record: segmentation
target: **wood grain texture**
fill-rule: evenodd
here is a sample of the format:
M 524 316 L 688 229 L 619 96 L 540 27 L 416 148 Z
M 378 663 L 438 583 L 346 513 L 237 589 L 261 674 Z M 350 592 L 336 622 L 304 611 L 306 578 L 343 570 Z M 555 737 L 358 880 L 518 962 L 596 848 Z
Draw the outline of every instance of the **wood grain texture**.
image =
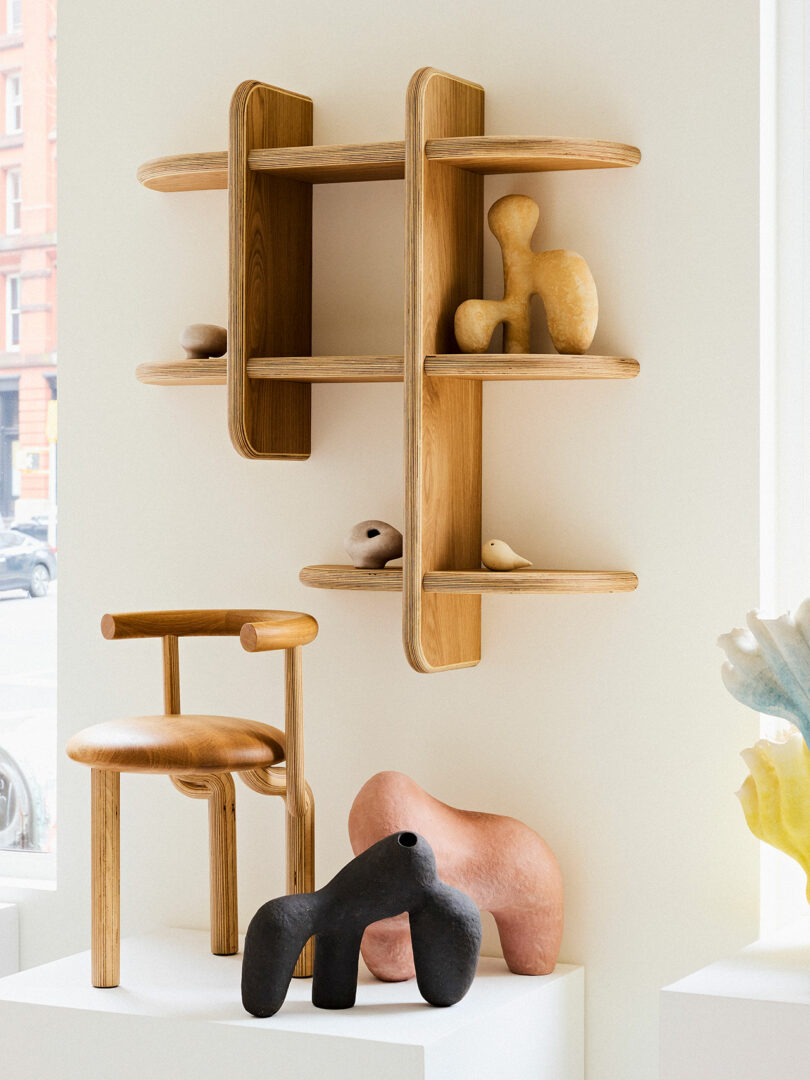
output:
M 179 651 L 179 642 L 176 635 L 168 635 L 163 638 L 163 675 L 164 697 L 164 712 L 168 715 L 175 715 L 181 712 L 180 698 Z
M 460 571 L 434 571 L 426 573 L 423 580 L 423 591 L 428 594 L 475 594 L 498 593 L 533 594 L 626 592 L 635 590 L 638 583 L 637 575 L 627 571 L 522 570 L 505 572 L 472 569 Z M 326 589 L 394 592 L 402 590 L 402 570 L 396 567 L 362 571 L 350 566 L 336 565 L 307 566 L 299 573 L 300 580 L 307 586 Z
M 311 615 L 291 612 L 288 620 L 246 623 L 242 628 L 240 635 L 241 646 L 248 652 L 254 652 L 283 649 L 289 650 L 311 643 L 318 635 L 318 623 Z
M 219 189 L 226 189 L 228 185 L 228 151 L 223 151 L 184 154 L 161 157 L 147 161 L 137 169 L 137 179 L 144 186 L 157 191 L 168 192 Z
M 403 179 L 405 154 L 403 141 L 362 144 L 346 144 L 260 149 L 254 149 L 248 156 L 249 167 L 256 171 L 271 171 L 273 175 L 310 183 L 358 182 Z
M 237 771 L 275 764 L 284 760 L 284 744 L 281 732 L 267 724 L 237 717 L 190 714 L 162 714 L 107 721 L 87 728 L 73 736 L 67 744 L 68 757 L 85 765 L 125 772 L 138 772 L 180 775 Z
M 139 364 L 136 368 L 135 374 L 138 381 L 146 385 L 165 386 L 218 386 L 227 384 L 227 360 L 224 356 L 216 358 L 182 359 L 166 361 L 150 361 Z
M 303 585 L 315 588 L 388 592 L 398 592 L 402 590 L 402 567 L 389 567 L 381 569 L 358 569 L 350 565 L 323 564 L 304 567 L 299 574 L 299 580 Z
M 566 379 L 627 379 L 639 374 L 639 362 L 631 358 L 588 355 L 580 356 L 564 356 L 556 354 L 451 354 L 425 358 L 425 374 L 436 377 L 479 379 L 483 381 Z M 386 356 L 346 356 L 253 358 L 248 361 L 247 374 L 250 379 L 275 379 L 327 383 L 403 382 L 403 356 Z M 136 377 L 144 384 L 162 386 L 226 385 L 226 358 L 141 363 L 136 370 Z
M 105 614 L 101 621 L 101 631 L 106 640 L 114 640 L 172 635 L 179 637 L 194 636 L 239 636 L 244 625 L 251 622 L 276 623 L 282 630 L 285 626 L 291 628 L 290 646 L 297 644 L 298 620 L 312 618 L 303 613 L 274 609 L 182 609 L 174 610 Z M 289 647 L 281 644 L 277 647 Z
M 91 972 L 93 986 L 103 988 L 119 986 L 120 976 L 120 773 L 94 768 L 91 773 Z
M 483 178 L 464 169 L 452 169 L 428 159 L 424 150 L 429 140 L 481 135 L 484 128 L 484 94 L 481 87 L 427 67 L 417 72 L 409 85 L 406 109 L 406 180 L 405 493 L 403 638 L 407 659 L 417 671 L 430 672 L 474 665 L 480 660 L 480 599 L 476 596 L 429 596 L 422 591 L 423 574 L 435 570 L 463 569 L 480 565 L 481 481 L 481 385 L 474 380 L 442 380 L 425 376 L 424 356 L 449 352 L 454 347 L 453 318 L 459 303 L 482 293 L 482 260 Z
M 619 143 L 596 140 L 550 137 L 528 138 L 478 135 L 474 136 L 428 139 L 425 150 L 428 160 L 447 163 L 483 174 L 591 169 L 634 166 L 641 160 L 640 151 L 635 147 Z
M 230 438 L 238 452 L 248 458 L 306 459 L 310 453 L 310 387 L 308 383 L 247 379 L 247 364 L 250 357 L 301 356 L 311 355 L 312 185 L 249 169 L 248 156 L 253 149 L 312 144 L 312 103 L 308 98 L 252 81 L 242 83 L 234 93 L 230 113 L 229 182 L 230 244 L 228 404 Z
M 639 581 L 634 573 L 622 571 L 577 571 L 529 569 L 504 572 L 481 570 L 435 572 L 426 574 L 423 584 L 426 593 L 456 594 L 490 594 L 494 593 L 537 594 L 604 593 L 634 591 Z
M 211 952 L 216 955 L 232 955 L 239 952 L 236 840 L 235 794 L 233 778 L 227 773 L 213 775 L 175 776 L 171 778 L 175 787 L 189 797 L 207 800 L 209 815 L 209 868 Z
M 376 356 L 261 357 L 249 358 L 247 365 L 248 379 L 274 379 L 297 382 L 338 383 L 403 382 L 403 356 Z M 227 358 L 199 360 L 150 361 L 140 364 L 136 369 L 136 378 L 144 384 L 162 386 L 182 386 L 227 385 Z
M 530 354 L 446 354 L 441 356 L 427 356 L 425 362 L 425 374 L 433 377 L 475 379 L 484 381 L 610 379 L 627 379 L 636 377 L 640 371 L 638 361 L 630 358 L 584 355 Z
M 640 151 L 635 147 L 619 143 L 596 140 L 547 137 L 537 138 L 476 136 L 463 138 L 438 138 L 427 141 L 427 155 L 430 160 L 441 161 L 484 173 L 532 172 L 573 169 L 592 169 L 634 166 L 641 160 Z M 249 153 L 248 164 L 253 171 L 270 171 L 279 177 L 314 183 L 400 179 L 404 178 L 405 144 L 401 140 L 366 144 L 343 144 L 307 147 L 285 147 L 255 148 Z M 146 162 L 137 169 L 138 182 L 151 189 L 165 192 L 228 188 L 228 151 L 218 151 L 160 157 Z

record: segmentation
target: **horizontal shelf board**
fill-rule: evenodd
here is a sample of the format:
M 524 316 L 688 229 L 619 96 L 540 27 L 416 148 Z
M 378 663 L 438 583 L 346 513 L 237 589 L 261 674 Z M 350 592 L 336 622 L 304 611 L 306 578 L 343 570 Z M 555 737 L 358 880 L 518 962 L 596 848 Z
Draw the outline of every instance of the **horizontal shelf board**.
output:
M 635 574 L 625 571 L 575 571 L 531 569 L 505 572 L 481 570 L 427 572 L 424 577 L 423 586 L 425 593 L 520 593 L 543 594 L 628 592 L 637 588 L 638 580 Z M 402 568 L 395 567 L 378 570 L 362 570 L 351 566 L 329 564 L 304 567 L 298 576 L 303 584 L 314 588 L 392 592 L 402 590 Z
M 366 570 L 347 565 L 309 565 L 299 572 L 299 579 L 303 585 L 316 588 L 346 590 L 360 590 L 384 592 L 402 592 L 402 567 L 388 567 L 377 570 Z
M 277 176 L 315 183 L 351 182 L 398 179 L 404 179 L 405 161 L 404 141 L 375 143 L 292 147 L 252 150 L 248 157 L 249 167 L 255 171 L 271 171 Z
M 544 594 L 567 593 L 601 593 L 634 591 L 639 581 L 634 573 L 622 571 L 578 571 L 527 569 L 504 572 L 485 570 L 451 571 L 439 571 L 429 572 L 424 575 L 423 586 L 425 592 L 446 593 L 525 593 Z
M 626 379 L 635 377 L 639 371 L 638 361 L 630 358 L 582 355 L 537 354 L 447 354 L 426 357 L 425 373 L 432 376 L 462 378 L 486 381 L 527 380 Z
M 140 183 L 150 189 L 166 192 L 219 189 L 228 189 L 228 151 L 223 151 L 178 155 L 153 159 L 141 165 L 137 171 L 137 177 Z
M 403 360 L 402 356 L 342 356 L 254 358 L 248 361 L 248 377 L 258 379 L 276 379 L 290 381 L 336 383 L 369 382 L 403 382 Z M 148 362 L 137 366 L 136 376 L 141 383 L 164 386 L 226 385 L 226 357 L 207 359 L 182 359 L 166 362 Z
M 434 377 L 463 378 L 486 381 L 533 380 L 623 379 L 635 377 L 640 370 L 637 360 L 618 357 L 497 354 L 448 354 L 426 357 L 425 372 Z M 248 363 L 249 378 L 325 383 L 403 382 L 403 357 L 395 355 L 375 356 L 338 356 L 253 358 Z M 136 376 L 141 383 L 163 386 L 226 385 L 226 357 L 142 363 L 136 370 Z
M 183 386 L 226 385 L 226 358 L 219 358 L 183 359 L 165 362 L 146 362 L 137 366 L 135 374 L 138 380 L 145 384 L 161 386 Z
M 641 158 L 640 151 L 635 147 L 619 143 L 594 140 L 553 137 L 526 138 L 489 136 L 456 137 L 427 140 L 425 151 L 428 160 L 443 161 L 475 172 L 487 174 L 629 167 L 638 164 Z
M 495 136 L 430 139 L 426 145 L 426 157 L 480 173 L 500 173 L 626 167 L 636 165 L 642 156 L 636 147 L 612 142 L 552 137 L 530 138 L 507 138 Z M 251 170 L 272 172 L 278 176 L 313 183 L 326 183 L 402 179 L 405 172 L 405 141 L 254 149 L 248 159 Z M 216 151 L 154 158 L 140 166 L 137 172 L 139 182 L 150 189 L 167 192 L 214 189 L 226 189 L 228 185 L 228 151 Z

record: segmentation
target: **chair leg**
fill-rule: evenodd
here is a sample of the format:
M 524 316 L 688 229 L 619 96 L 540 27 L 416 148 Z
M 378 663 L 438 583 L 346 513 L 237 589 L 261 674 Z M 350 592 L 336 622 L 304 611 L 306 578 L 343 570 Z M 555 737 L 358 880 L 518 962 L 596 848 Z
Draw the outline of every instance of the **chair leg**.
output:
M 209 807 L 210 901 L 211 936 L 211 951 L 216 955 L 233 955 L 239 950 L 236 851 L 235 797 L 234 783 L 229 773 L 171 778 L 174 784 L 181 792 L 191 797 L 208 799 Z
M 310 786 L 304 782 L 305 799 L 297 800 L 298 812 L 292 812 L 294 805 L 287 791 L 288 778 L 285 768 L 262 768 L 245 771 L 239 774 L 247 786 L 261 794 L 281 796 L 285 801 L 286 877 L 287 893 L 313 892 L 315 888 L 314 841 L 315 818 L 314 800 Z M 294 971 L 294 977 L 309 977 L 313 974 L 314 942 L 311 938 L 301 953 Z
M 291 814 L 287 806 L 286 821 L 286 873 L 288 894 L 313 892 L 315 887 L 314 844 L 315 815 L 313 794 L 310 787 L 306 784 L 306 807 L 303 814 Z M 299 957 L 294 972 L 294 977 L 303 978 L 311 976 L 313 971 L 314 947 L 314 938 L 310 938 Z
M 120 774 L 114 771 L 92 768 L 91 773 L 91 870 L 92 912 L 91 962 L 93 987 L 110 988 L 119 986 L 120 968 Z

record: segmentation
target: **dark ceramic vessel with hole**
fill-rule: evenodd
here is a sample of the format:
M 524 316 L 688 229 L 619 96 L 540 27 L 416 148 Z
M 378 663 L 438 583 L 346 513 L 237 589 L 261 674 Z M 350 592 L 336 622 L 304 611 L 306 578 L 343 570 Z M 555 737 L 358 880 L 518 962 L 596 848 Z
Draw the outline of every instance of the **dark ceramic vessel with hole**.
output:
M 371 923 L 408 911 L 417 983 L 421 995 L 431 1006 L 451 1006 L 463 998 L 474 978 L 481 941 L 481 921 L 477 905 L 463 892 L 442 882 L 437 875 L 434 853 L 425 839 L 412 832 L 398 832 L 380 841 L 355 858 L 325 886 L 314 893 L 285 896 L 264 904 L 252 919 L 246 936 L 242 974 L 242 1001 L 247 1011 L 258 1017 L 272 1016 L 283 1004 L 299 954 L 310 937 L 315 936 L 312 1001 L 315 1006 L 328 1009 L 347 1009 L 355 1004 L 360 946 L 365 928 Z
M 379 520 L 369 520 L 357 523 L 344 541 L 344 546 L 351 559 L 354 566 L 359 569 L 381 569 L 390 561 L 401 557 L 403 552 L 403 541 L 402 534 L 390 524 Z

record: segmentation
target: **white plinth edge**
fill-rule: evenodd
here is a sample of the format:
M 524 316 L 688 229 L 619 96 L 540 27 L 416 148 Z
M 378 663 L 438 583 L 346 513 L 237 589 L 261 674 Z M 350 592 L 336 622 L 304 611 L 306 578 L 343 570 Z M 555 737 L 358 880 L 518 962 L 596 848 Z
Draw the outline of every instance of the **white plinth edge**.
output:
M 511 975 L 502 960 L 482 958 L 475 984 L 462 1002 L 448 1009 L 432 1009 L 421 1000 L 414 982 L 381 984 L 361 968 L 356 1007 L 343 1011 L 323 1011 L 310 1005 L 311 980 L 294 980 L 284 1006 L 275 1017 L 259 1021 L 243 1011 L 240 998 L 241 956 L 213 957 L 208 950 L 208 934 L 200 931 L 172 930 L 122 942 L 121 987 L 95 991 L 89 984 L 89 956 L 86 952 L 0 980 L 0 1044 L 4 1071 L 15 1080 L 111 1080 L 143 1080 L 144 1076 L 171 1076 L 173 1080 L 218 1080 L 232 1076 L 245 1080 L 265 1080 L 271 1076 L 310 1080 L 355 1080 L 367 1077 L 401 1080 L 583 1080 L 583 968 L 560 965 L 552 975 L 534 978 Z
M 810 1075 L 810 916 L 767 938 L 664 989 L 661 994 L 661 1080 L 806 1080 Z
M 11 975 L 19 970 L 19 934 L 17 905 L 5 903 L 0 905 L 0 977 Z

